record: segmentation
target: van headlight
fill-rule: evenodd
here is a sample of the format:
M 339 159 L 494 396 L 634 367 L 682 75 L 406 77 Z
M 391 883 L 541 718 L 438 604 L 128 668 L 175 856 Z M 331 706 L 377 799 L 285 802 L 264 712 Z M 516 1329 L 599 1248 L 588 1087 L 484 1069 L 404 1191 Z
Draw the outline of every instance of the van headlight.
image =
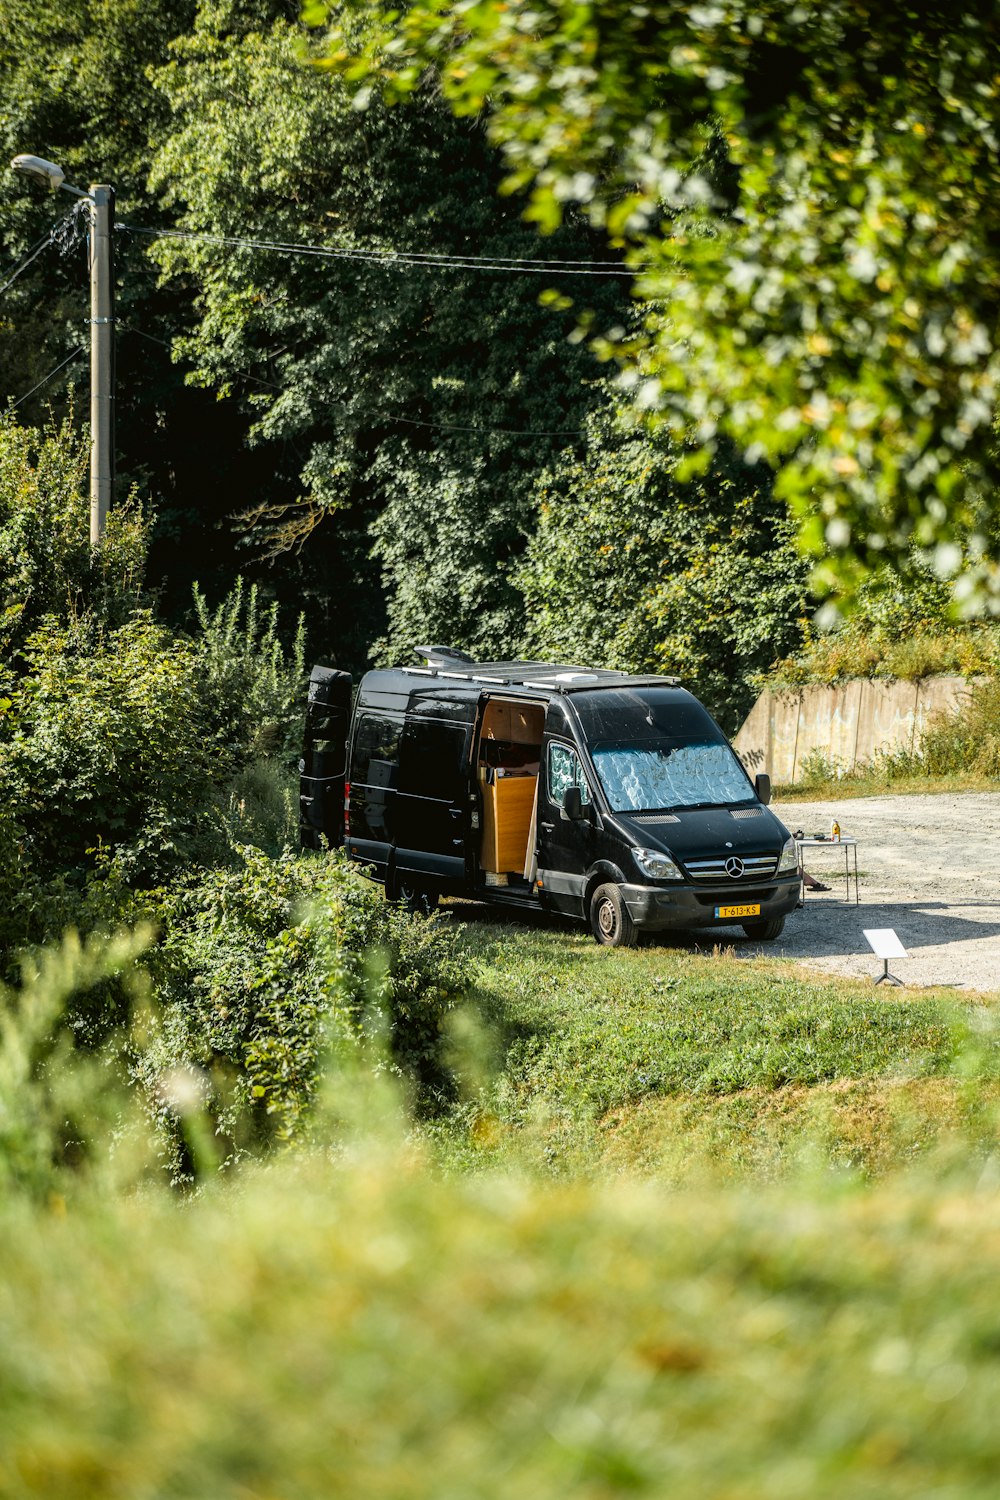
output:
M 795 839 L 790 837 L 785 843 L 778 861 L 776 873 L 780 874 L 798 870 L 798 856 Z
M 672 858 L 664 852 L 646 849 L 634 849 L 633 854 L 638 867 L 647 878 L 657 880 L 683 880 L 684 876 Z

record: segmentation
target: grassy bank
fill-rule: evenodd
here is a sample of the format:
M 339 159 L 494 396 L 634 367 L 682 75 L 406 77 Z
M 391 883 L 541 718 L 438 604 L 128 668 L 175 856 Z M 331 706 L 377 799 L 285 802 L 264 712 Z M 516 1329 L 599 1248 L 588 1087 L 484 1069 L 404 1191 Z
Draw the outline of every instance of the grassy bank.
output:
M 991 1000 L 956 1003 L 953 996 L 928 992 L 890 996 L 866 983 L 823 979 L 771 959 L 741 959 L 692 944 L 613 951 L 597 947 L 587 935 L 569 926 L 527 927 L 483 918 L 464 924 L 460 936 L 481 990 L 480 1003 L 495 1040 L 491 1080 L 439 1132 L 446 1160 L 461 1164 L 506 1162 L 572 1175 L 636 1169 L 668 1181 L 733 1181 L 795 1174 L 807 1159 L 871 1174 L 885 1173 L 955 1140 L 976 1151 L 990 1148 L 1000 1063 Z M 970 1057 L 977 1082 L 967 1083 Z

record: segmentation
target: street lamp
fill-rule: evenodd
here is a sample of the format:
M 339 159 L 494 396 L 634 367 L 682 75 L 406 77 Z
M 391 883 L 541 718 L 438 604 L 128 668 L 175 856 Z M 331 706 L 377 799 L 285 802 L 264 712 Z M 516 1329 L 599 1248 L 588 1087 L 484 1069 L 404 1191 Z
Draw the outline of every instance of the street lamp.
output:
M 64 173 L 58 165 L 35 156 L 22 154 L 12 159 L 12 168 L 56 190 L 60 188 L 88 201 L 90 208 L 89 262 L 91 299 L 91 452 L 90 475 L 90 542 L 95 548 L 101 545 L 112 498 L 114 473 L 113 298 L 113 258 L 112 235 L 114 191 L 110 185 L 91 185 L 88 193 L 66 182 Z

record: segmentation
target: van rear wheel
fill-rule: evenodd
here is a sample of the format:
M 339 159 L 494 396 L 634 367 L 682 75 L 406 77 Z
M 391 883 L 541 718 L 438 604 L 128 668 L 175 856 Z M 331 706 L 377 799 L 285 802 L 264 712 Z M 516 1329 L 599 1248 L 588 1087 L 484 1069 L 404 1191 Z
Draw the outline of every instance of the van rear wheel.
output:
M 438 907 L 438 893 L 404 877 L 396 880 L 394 888 L 393 899 L 414 915 L 429 917 Z
M 779 917 L 755 922 L 746 922 L 741 925 L 747 937 L 755 940 L 772 941 L 778 938 L 784 929 L 785 917 Z
M 638 931 L 625 903 L 618 886 L 611 882 L 598 886 L 591 897 L 589 915 L 591 931 L 596 941 L 601 945 L 635 947 L 638 940 Z

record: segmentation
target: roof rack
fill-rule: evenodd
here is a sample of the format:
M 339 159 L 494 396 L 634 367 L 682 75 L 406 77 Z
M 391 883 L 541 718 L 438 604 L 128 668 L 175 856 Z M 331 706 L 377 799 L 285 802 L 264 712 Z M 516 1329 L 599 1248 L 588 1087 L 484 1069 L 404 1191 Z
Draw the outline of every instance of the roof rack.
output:
M 557 667 L 552 676 L 533 676 L 531 670 L 536 664 L 522 663 L 507 671 L 477 671 L 472 662 L 468 671 L 457 670 L 448 662 L 448 666 L 431 664 L 421 667 L 405 665 L 397 669 L 406 674 L 448 681 L 457 681 L 515 688 L 540 689 L 561 693 L 605 687 L 681 686 L 681 679 L 673 676 L 634 675 L 610 669 L 588 670 Z M 552 664 L 538 663 L 536 670 L 552 672 Z

